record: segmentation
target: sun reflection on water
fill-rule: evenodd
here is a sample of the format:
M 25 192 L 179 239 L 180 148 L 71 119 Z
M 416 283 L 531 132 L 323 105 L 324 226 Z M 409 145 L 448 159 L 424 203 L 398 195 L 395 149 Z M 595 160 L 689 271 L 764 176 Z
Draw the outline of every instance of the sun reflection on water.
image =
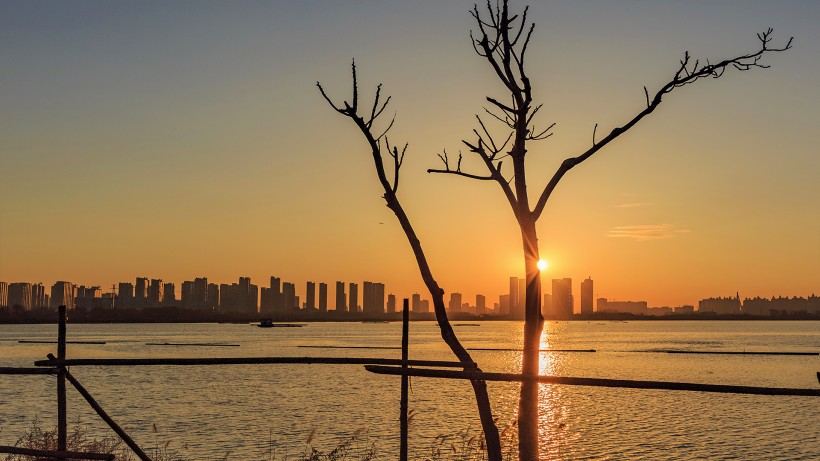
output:
M 572 412 L 565 395 L 565 387 L 548 384 L 541 384 L 539 392 L 539 435 L 541 456 L 547 459 L 558 459 L 573 437 L 573 432 L 569 426 Z M 560 344 L 561 324 L 546 321 L 539 345 L 542 351 L 540 355 L 539 374 L 544 375 L 562 375 L 562 370 L 566 368 L 566 355 L 559 352 L 548 352 L 553 349 L 561 349 Z

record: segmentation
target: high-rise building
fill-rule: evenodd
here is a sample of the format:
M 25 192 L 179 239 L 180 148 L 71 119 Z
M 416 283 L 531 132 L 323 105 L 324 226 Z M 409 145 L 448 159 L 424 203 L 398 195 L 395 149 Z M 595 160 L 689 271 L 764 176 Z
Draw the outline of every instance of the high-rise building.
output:
M 484 295 L 478 294 L 476 296 L 476 302 L 475 306 L 477 315 L 482 315 L 487 313 L 486 310 L 486 299 Z
M 165 283 L 163 286 L 163 299 L 162 303 L 167 306 L 175 306 L 177 303 L 175 287 L 174 283 Z
M 412 299 L 411 304 L 411 312 L 421 312 L 421 299 L 419 294 L 418 293 L 414 293 L 411 298 Z
M 135 307 L 133 301 L 134 299 L 134 285 L 129 282 L 120 282 L 118 285 L 118 294 L 116 307 L 119 309 L 127 309 Z M 52 294 L 52 298 L 54 297 Z
M 550 318 L 557 319 L 567 319 L 572 317 L 573 313 L 572 278 L 565 278 L 563 279 L 552 279 L 552 306 Z
M 194 281 L 184 281 L 181 285 L 181 291 L 180 295 L 181 301 L 183 307 L 189 309 L 193 309 L 195 305 L 194 296 Z
M 195 278 L 193 282 L 191 295 L 192 299 L 191 307 L 197 309 L 206 309 L 208 306 L 208 282 L 206 277 Z
M 315 282 L 309 281 L 306 284 L 305 308 L 311 310 L 316 309 L 315 296 L 316 298 L 316 286 Z
M 336 312 L 346 312 L 347 310 L 346 299 L 345 286 L 344 282 L 338 281 L 336 283 Z
M 504 316 L 509 315 L 510 311 L 510 299 L 511 297 L 509 293 L 505 295 L 499 295 L 499 310 L 498 314 Z
M 163 283 L 162 279 L 151 279 L 150 284 L 148 288 L 148 295 L 147 302 L 150 307 L 156 307 L 160 306 L 163 300 Z
M 462 311 L 462 294 L 458 293 L 451 293 L 450 299 L 448 307 L 449 312 L 454 313 Z
M 67 311 L 74 309 L 73 286 L 71 283 L 64 281 L 56 281 L 51 288 L 51 307 L 55 309 L 62 305 L 66 306 Z
M 283 307 L 285 312 L 289 312 L 295 309 L 299 308 L 297 299 L 295 293 L 295 284 L 288 282 L 283 282 L 282 287 Z
M 518 304 L 519 296 L 519 282 L 518 277 L 510 277 L 509 284 L 509 289 L 508 310 L 505 314 L 509 315 L 513 318 L 517 318 L 519 308 Z
M 239 277 L 237 292 L 238 297 L 237 302 L 237 308 L 241 311 L 251 311 L 252 297 L 251 288 L 250 277 Z M 254 310 L 256 310 L 254 305 Z
M 526 278 L 519 278 L 519 282 L 518 297 L 516 311 L 513 318 L 520 320 L 525 319 L 526 305 Z
M 8 284 L 5 282 L 0 282 L 0 307 L 5 307 L 9 305 L 8 300 Z
M 238 290 L 234 289 L 235 284 L 220 284 L 219 287 L 220 296 L 220 300 L 219 304 L 220 310 L 229 311 L 236 309 L 237 299 L 237 291 Z
M 319 311 L 323 313 L 327 312 L 327 289 L 328 287 L 326 283 L 319 282 Z
M 548 293 L 543 295 L 542 314 L 545 318 L 551 318 L 552 306 L 552 295 Z
M 354 313 L 359 312 L 358 299 L 358 284 L 354 283 L 349 283 L 349 312 Z
M 208 292 L 207 299 L 207 309 L 211 310 L 215 310 L 219 307 L 220 293 L 220 288 L 218 284 L 214 283 L 209 283 L 207 288 Z
M 384 314 L 384 284 L 365 281 L 363 288 L 363 307 L 362 312 L 370 314 Z
M 143 277 L 137 277 L 135 283 L 135 292 L 134 299 L 135 307 L 142 308 L 146 306 L 148 295 L 148 288 L 149 286 L 148 279 Z
M 42 283 L 31 284 L 32 294 L 32 309 L 38 309 L 48 307 L 46 303 L 46 298 L 45 289 Z
M 589 277 L 581 282 L 581 314 L 593 314 L 593 280 Z
M 19 307 L 25 310 L 32 310 L 32 284 L 23 282 L 18 283 L 11 283 L 8 287 L 8 305 L 12 307 Z
M 281 278 L 271 276 L 270 281 L 270 287 L 269 296 L 270 310 L 274 313 L 280 313 L 284 311 L 284 304 L 282 295 L 281 284 Z
M 388 294 L 387 301 L 387 305 L 386 307 L 387 313 L 395 313 L 396 311 L 396 298 L 394 294 Z

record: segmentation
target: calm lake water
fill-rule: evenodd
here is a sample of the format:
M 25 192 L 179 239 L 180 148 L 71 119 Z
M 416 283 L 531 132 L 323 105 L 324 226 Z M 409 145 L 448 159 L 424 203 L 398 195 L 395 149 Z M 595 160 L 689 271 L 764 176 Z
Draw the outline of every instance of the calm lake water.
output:
M 281 458 L 303 451 L 308 435 L 315 429 L 314 446 L 328 448 L 363 427 L 376 443 L 380 460 L 398 459 L 399 377 L 373 375 L 354 365 L 237 365 L 233 366 L 73 367 L 72 372 L 97 400 L 143 447 L 152 448 L 170 441 L 169 447 L 197 460 L 222 459 L 228 451 L 231 459 L 267 460 L 273 447 Z M 820 398 L 762 396 L 541 385 L 542 459 L 677 460 L 820 460 Z M 596 353 L 562 352 L 542 353 L 542 375 L 678 381 L 759 386 L 818 388 L 819 356 L 689 355 L 662 353 L 671 350 L 820 352 L 820 322 L 700 321 L 580 322 L 547 322 L 542 342 L 544 349 L 597 349 Z M 302 348 L 298 346 L 400 346 L 401 324 L 312 323 L 302 328 L 262 329 L 242 324 L 174 324 L 68 325 L 69 341 L 106 341 L 99 345 L 68 345 L 68 357 L 79 358 L 303 356 L 331 356 L 400 358 L 399 350 Z M 468 382 L 413 377 L 409 407 L 416 412 L 410 427 L 410 451 L 415 460 L 428 455 L 437 435 L 480 430 L 471 388 Z M 54 376 L 0 376 L 0 444 L 12 444 L 36 418 L 48 427 L 57 420 Z M 56 325 L 0 325 L 0 366 L 28 366 L 57 349 L 54 344 L 22 344 L 19 340 L 56 340 Z M 454 326 L 467 348 L 519 348 L 523 334 L 521 322 L 482 322 L 475 326 Z M 433 322 L 415 322 L 410 324 L 410 357 L 417 359 L 454 360 Z M 489 383 L 493 408 L 502 428 L 515 420 L 517 401 L 517 384 Z M 473 357 L 485 371 L 518 372 L 520 352 L 472 351 Z M 113 435 L 69 385 L 69 420 L 87 424 L 96 435 Z M 235 344 L 240 347 L 177 347 L 145 345 L 165 342 L 180 343 L 215 342 Z

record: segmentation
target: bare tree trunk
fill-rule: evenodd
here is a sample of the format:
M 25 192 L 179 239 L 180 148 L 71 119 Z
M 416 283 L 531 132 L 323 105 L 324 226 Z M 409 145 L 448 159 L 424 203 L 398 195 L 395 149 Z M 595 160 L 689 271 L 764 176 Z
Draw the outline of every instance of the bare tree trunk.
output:
M 434 309 L 441 333 L 442 338 L 460 361 L 474 363 L 470 355 L 462 345 L 455 334 L 447 316 L 444 301 L 444 290 L 440 288 L 433 277 L 419 241 L 401 205 L 393 193 L 389 191 L 384 196 L 389 208 L 394 212 L 404 231 L 413 251 L 424 282 L 433 299 Z M 484 380 L 471 380 L 487 449 L 489 461 L 501 461 L 502 456 L 499 432 L 493 417 L 486 384 Z
M 540 311 L 541 285 L 540 272 L 537 266 L 539 256 L 535 221 L 528 217 L 521 220 L 521 227 L 526 279 L 526 297 L 523 352 L 522 361 L 522 374 L 535 376 L 539 374 L 540 360 L 540 342 L 543 326 L 543 318 Z M 538 437 L 539 433 L 538 407 L 539 395 L 539 384 L 535 381 L 526 381 L 521 384 L 519 407 L 518 423 L 519 435 L 519 459 L 537 461 L 539 457 Z

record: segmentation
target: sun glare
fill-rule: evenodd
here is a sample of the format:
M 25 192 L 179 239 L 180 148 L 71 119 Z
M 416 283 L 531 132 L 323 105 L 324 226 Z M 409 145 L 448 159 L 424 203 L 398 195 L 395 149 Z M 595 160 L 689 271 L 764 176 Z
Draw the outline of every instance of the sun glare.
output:
M 549 263 L 545 260 L 544 259 L 540 259 L 537 264 L 538 269 L 541 271 L 543 271 L 549 267 Z

